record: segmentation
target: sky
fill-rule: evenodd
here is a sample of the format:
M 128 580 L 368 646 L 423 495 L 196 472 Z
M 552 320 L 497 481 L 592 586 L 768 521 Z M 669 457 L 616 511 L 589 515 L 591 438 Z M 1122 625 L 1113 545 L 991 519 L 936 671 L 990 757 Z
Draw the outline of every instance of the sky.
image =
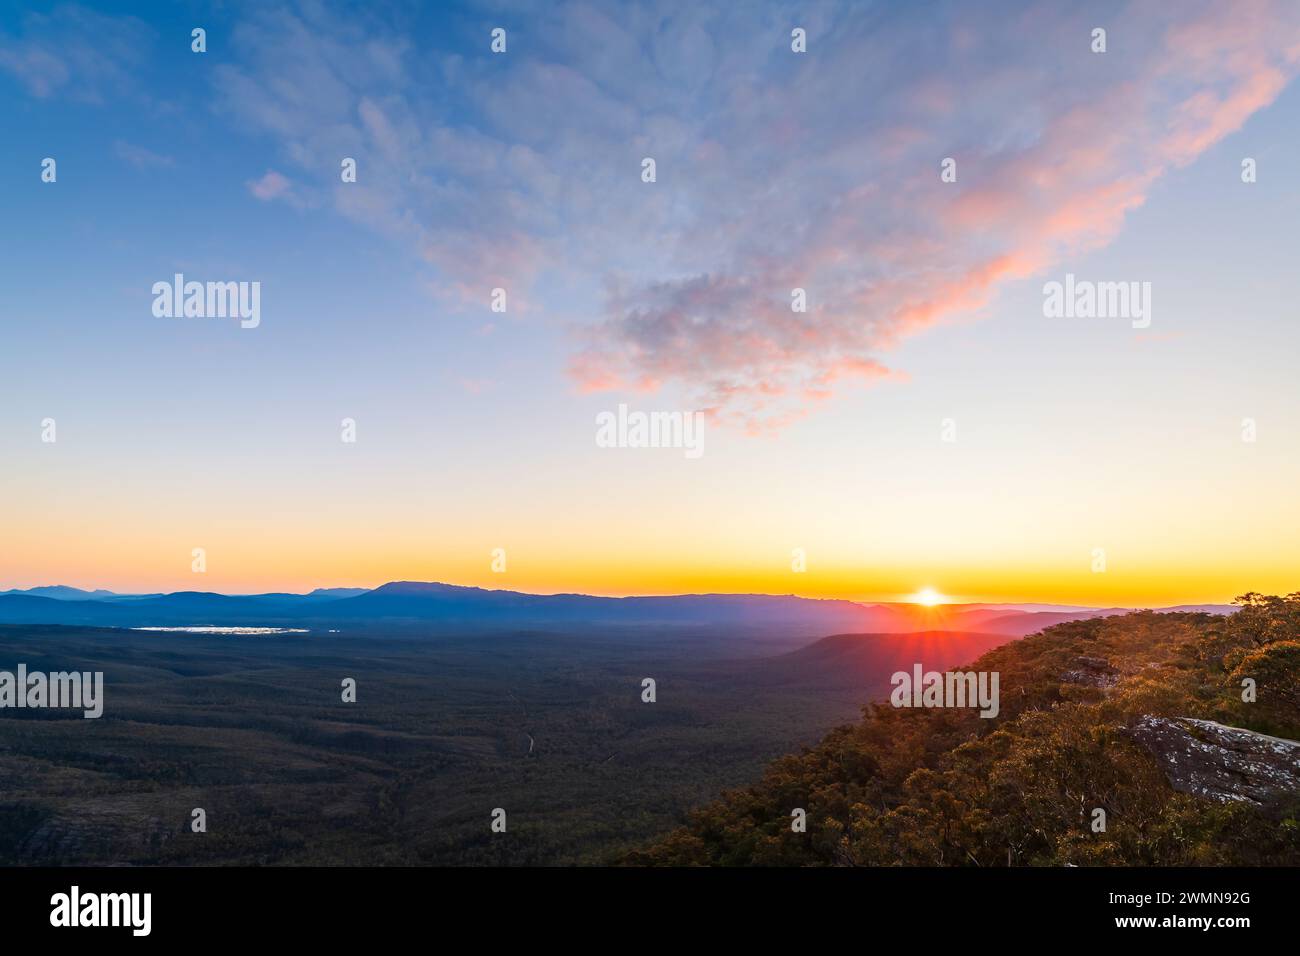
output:
M 559 2 L 541 4 L 141 3 L 0 7 L 0 589 L 60 583 L 90 588 L 248 592 L 425 580 L 524 590 L 627 594 L 729 591 L 892 601 L 928 587 L 955 600 L 1162 606 L 1300 589 L 1297 215 L 1300 211 L 1300 6 L 1290 2 L 972 3 Z M 259 283 L 260 321 L 155 315 L 153 286 L 179 273 L 192 281 Z M 703 450 L 601 446 L 596 421 L 623 404 L 631 411 L 701 415 Z M 1044 287 L 1065 280 L 1150 284 L 1148 316 L 1049 316 Z

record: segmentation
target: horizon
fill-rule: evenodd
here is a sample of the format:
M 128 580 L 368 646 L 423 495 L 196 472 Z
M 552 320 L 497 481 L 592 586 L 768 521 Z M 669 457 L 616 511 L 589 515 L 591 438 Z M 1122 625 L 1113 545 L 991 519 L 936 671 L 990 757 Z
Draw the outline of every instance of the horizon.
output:
M 1131 605 L 1127 604 L 1083 605 L 1076 602 L 1057 602 L 971 599 L 943 594 L 938 601 L 917 600 L 917 594 L 889 597 L 830 597 L 805 595 L 794 592 L 717 591 L 605 593 L 569 589 L 556 591 L 531 591 L 508 587 L 492 587 L 435 580 L 426 581 L 407 578 L 386 581 L 374 586 L 351 585 L 321 585 L 299 591 L 271 588 L 264 591 L 218 591 L 196 588 L 161 590 L 126 591 L 62 583 L 25 586 L 0 587 L 0 595 L 44 589 L 67 588 L 90 594 L 102 592 L 122 597 L 192 593 L 234 597 L 252 597 L 276 594 L 303 596 L 319 591 L 354 590 L 369 592 L 393 585 L 435 585 L 447 587 L 522 594 L 541 597 L 558 596 L 600 597 L 613 599 L 651 597 L 655 598 L 728 596 L 735 597 L 787 597 L 813 601 L 840 601 L 865 605 L 904 605 L 931 610 L 960 607 L 998 607 L 1086 608 L 1092 610 L 1158 610 L 1171 607 L 1206 605 L 1229 606 L 1237 599 L 1202 601 L 1183 601 L 1166 604 Z
M 0 16 L 0 94 L 12 108 L 1 172 L 15 229 L 0 238 L 9 273 L 0 396 L 5 511 L 0 580 L 67 580 L 124 593 L 309 591 L 320 581 L 436 580 L 537 594 L 760 593 L 889 602 L 932 588 L 968 603 L 1047 603 L 1099 607 L 1221 603 L 1248 591 L 1287 594 L 1300 564 L 1300 505 L 1300 427 L 1291 357 L 1300 352 L 1300 274 L 1288 261 L 1300 185 L 1287 158 L 1300 151 L 1300 7 L 1280 2 L 1056 10 L 1017 0 L 995 18 L 975 8 L 628 2 L 621 17 L 579 2 L 509 11 L 467 0 L 429 8 L 336 3 L 119 12 L 83 6 Z M 196 17 L 208 45 L 191 49 Z

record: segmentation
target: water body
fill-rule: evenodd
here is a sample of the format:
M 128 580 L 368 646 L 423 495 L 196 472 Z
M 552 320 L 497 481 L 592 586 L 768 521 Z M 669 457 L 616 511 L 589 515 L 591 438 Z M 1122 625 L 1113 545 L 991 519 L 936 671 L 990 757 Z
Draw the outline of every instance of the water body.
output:
M 151 627 L 134 627 L 129 629 L 134 631 L 208 634 L 246 636 L 310 633 L 308 629 L 300 628 L 219 626 L 218 626 L 155 626 Z

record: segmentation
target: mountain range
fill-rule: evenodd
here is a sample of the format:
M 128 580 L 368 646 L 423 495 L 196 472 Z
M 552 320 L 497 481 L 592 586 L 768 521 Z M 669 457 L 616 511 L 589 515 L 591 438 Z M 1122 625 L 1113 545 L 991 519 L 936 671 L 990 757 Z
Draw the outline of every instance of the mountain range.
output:
M 306 594 L 278 593 L 235 595 L 196 591 L 132 595 L 100 590 L 89 591 L 58 585 L 0 592 L 0 624 L 65 624 L 123 627 L 256 625 L 397 622 L 461 628 L 520 627 L 544 629 L 616 625 L 722 627 L 744 630 L 776 630 L 813 637 L 846 632 L 911 633 L 922 631 L 962 631 L 1019 637 L 1062 622 L 1127 613 L 1131 609 L 1035 604 L 954 604 L 933 606 L 804 598 L 791 595 L 731 594 L 607 597 L 578 594 L 538 594 L 436 583 L 393 581 L 375 589 L 323 588 Z M 1235 609 L 1230 605 L 1211 604 L 1157 609 L 1163 611 L 1193 610 L 1226 615 Z

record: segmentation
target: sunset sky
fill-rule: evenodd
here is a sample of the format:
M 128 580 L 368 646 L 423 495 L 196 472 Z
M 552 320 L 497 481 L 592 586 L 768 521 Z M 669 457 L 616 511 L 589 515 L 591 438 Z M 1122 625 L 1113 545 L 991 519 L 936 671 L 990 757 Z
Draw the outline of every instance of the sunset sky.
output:
M 411 580 L 607 594 L 738 591 L 895 600 L 927 586 L 958 600 L 1163 605 L 1300 589 L 1300 275 L 1295 234 L 1300 211 L 1300 5 L 1290 2 L 785 4 L 746 2 L 348 5 L 304 2 L 291 14 L 252 3 L 59 6 L 39 15 L 0 5 L 0 215 L 0 589 L 57 583 L 120 590 L 299 590 Z M 637 411 L 705 411 L 704 453 L 596 446 L 595 416 L 622 403 Z M 260 327 L 223 318 L 156 318 L 151 286 L 180 272 L 194 280 L 261 282 Z M 1044 317 L 1043 284 L 1078 279 L 1151 283 L 1153 319 Z M 340 182 L 342 158 L 357 159 L 357 183 Z M 207 29 L 207 53 L 191 53 L 192 28 Z M 791 312 L 792 288 L 807 289 L 808 312 Z M 57 182 L 41 182 L 43 158 L 57 159 Z M 940 181 L 943 158 L 956 158 L 957 182 Z M 206 549 L 207 573 L 190 571 L 194 547 Z M 504 315 L 488 307 L 495 287 L 508 292 Z M 807 53 L 791 51 L 793 28 L 807 30 Z M 356 420 L 357 442 L 340 441 L 342 419 Z M 492 549 L 506 549 L 507 571 L 491 571 Z M 506 29 L 506 53 L 489 49 L 496 27 Z M 1107 52 L 1091 51 L 1095 27 L 1106 29 Z M 656 160 L 656 182 L 642 182 L 643 158 Z M 42 441 L 43 419 L 56 420 L 57 442 Z M 1257 182 L 1241 181 L 1246 157 L 1256 160 Z

